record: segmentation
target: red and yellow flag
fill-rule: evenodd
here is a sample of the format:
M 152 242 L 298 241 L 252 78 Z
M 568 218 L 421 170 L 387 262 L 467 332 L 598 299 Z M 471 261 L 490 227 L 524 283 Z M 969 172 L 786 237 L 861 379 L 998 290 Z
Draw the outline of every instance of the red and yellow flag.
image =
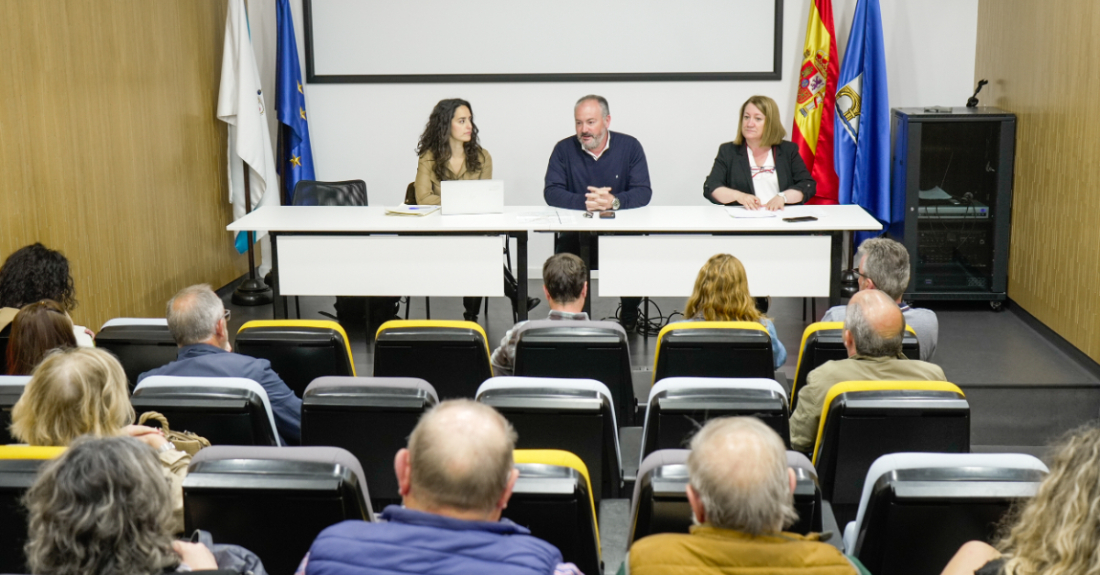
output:
M 839 70 L 831 0 L 814 0 L 809 15 L 794 118 L 793 142 L 798 145 L 803 160 L 816 182 L 816 194 L 809 204 L 838 204 L 838 181 L 834 166 L 833 150 L 834 142 L 834 106 Z

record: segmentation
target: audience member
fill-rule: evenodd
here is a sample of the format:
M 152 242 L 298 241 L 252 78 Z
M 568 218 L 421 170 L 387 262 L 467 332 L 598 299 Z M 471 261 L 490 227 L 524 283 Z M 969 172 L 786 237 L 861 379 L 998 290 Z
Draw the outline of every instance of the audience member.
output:
M 981 541 L 971 541 L 962 547 L 944 569 L 943 575 L 1004 575 L 1089 574 L 1100 573 L 1100 455 L 1100 429 L 1093 424 L 1070 432 L 1057 444 L 1048 475 L 1043 481 L 1034 497 L 1022 501 L 1006 522 L 1006 532 L 995 548 Z
M 177 532 L 183 531 L 183 514 L 182 483 L 192 456 L 178 450 L 163 435 L 160 429 L 131 424 L 136 414 L 129 400 L 128 382 L 121 365 L 110 353 L 102 350 L 83 348 L 66 348 L 50 353 L 36 368 L 21 397 L 12 410 L 11 434 L 20 441 L 33 446 L 67 446 L 78 437 L 86 434 L 98 437 L 131 436 L 154 448 L 161 465 L 158 475 L 169 480 L 174 514 L 174 527 Z
M 57 459 L 45 463 L 25 497 L 29 518 L 28 540 L 24 548 L 31 572 L 54 575 L 92 575 L 151 574 L 175 571 L 201 571 L 218 569 L 214 556 L 203 544 L 172 541 L 172 513 L 169 503 L 169 487 L 159 476 L 157 460 L 149 447 L 131 438 L 79 438 Z
M 386 522 L 345 521 L 324 530 L 313 543 L 297 573 L 312 575 L 364 575 L 370 573 L 414 573 L 577 574 L 575 565 L 563 564 L 559 549 L 530 535 L 528 530 L 501 517 L 519 473 L 513 466 L 513 452 L 516 435 L 508 421 L 489 406 L 465 399 L 445 401 L 425 414 L 409 437 L 408 447 L 397 452 L 394 463 L 403 506 L 388 505 L 380 517 Z
M 796 450 L 808 453 L 814 448 L 825 398 L 830 388 L 838 383 L 850 381 L 909 381 L 914 380 L 943 381 L 947 378 L 939 366 L 918 360 L 908 360 L 902 352 L 902 339 L 905 328 L 905 321 L 900 309 L 888 295 L 876 289 L 857 291 L 847 306 L 843 339 L 849 359 L 830 361 L 810 372 L 805 385 L 794 391 L 798 394 L 798 404 L 790 419 L 791 446 Z
M 548 320 L 589 320 L 588 316 L 583 310 L 588 287 L 587 280 L 588 271 L 581 258 L 569 253 L 558 253 L 546 260 L 543 267 L 543 290 L 550 308 Z M 504 335 L 498 348 L 492 353 L 491 360 L 495 375 L 512 375 L 514 370 L 515 351 L 521 327 L 527 322 L 519 322 Z
M 934 311 L 913 307 L 903 301 L 903 297 L 910 280 L 910 261 L 908 251 L 901 243 L 885 238 L 870 238 L 861 243 L 856 258 L 859 290 L 874 289 L 881 290 L 896 301 L 902 312 L 906 322 L 916 333 L 920 346 L 920 360 L 931 361 L 936 349 L 938 338 L 938 319 Z M 847 306 L 836 306 L 828 309 L 821 321 L 844 321 Z
M 250 379 L 261 385 L 267 393 L 274 416 L 277 429 L 285 444 L 299 444 L 301 421 L 300 415 L 302 402 L 272 369 L 268 360 L 232 353 L 228 328 L 229 313 L 221 300 L 208 285 L 202 284 L 181 289 L 167 304 L 168 327 L 179 348 L 177 360 L 166 365 L 141 374 L 138 381 L 153 375 L 202 377 L 236 377 Z
M 692 294 L 687 303 L 684 315 L 689 321 L 734 321 L 757 322 L 763 325 L 767 330 L 771 340 L 774 368 L 779 369 L 786 361 L 787 353 L 778 336 L 773 322 L 758 310 L 755 300 L 749 293 L 747 274 L 741 262 L 734 256 L 727 254 L 717 254 L 709 259 L 699 271 Z
M 862 571 L 836 548 L 820 541 L 818 534 L 802 535 L 782 531 L 797 519 L 793 504 L 793 493 L 796 483 L 795 473 L 788 468 L 784 443 L 777 433 L 754 417 L 713 418 L 692 438 L 687 464 L 689 477 L 687 495 L 695 524 L 689 534 L 665 533 L 645 537 L 632 544 L 625 564 L 631 575 L 698 573 L 748 574 L 753 573 L 803 573 L 856 575 Z
M 12 253 L 0 268 L 0 332 L 4 331 L 21 307 L 44 300 L 54 300 L 65 312 L 70 312 L 78 305 L 74 293 L 74 283 L 70 270 L 69 262 L 61 252 L 47 248 L 39 242 L 24 247 Z M 83 326 L 74 326 L 73 330 L 79 346 L 92 347 L 92 332 Z
M 12 375 L 29 375 L 46 354 L 53 349 L 77 346 L 71 319 L 58 303 L 51 300 L 44 300 L 23 307 L 13 320 L 7 351 L 7 374 Z

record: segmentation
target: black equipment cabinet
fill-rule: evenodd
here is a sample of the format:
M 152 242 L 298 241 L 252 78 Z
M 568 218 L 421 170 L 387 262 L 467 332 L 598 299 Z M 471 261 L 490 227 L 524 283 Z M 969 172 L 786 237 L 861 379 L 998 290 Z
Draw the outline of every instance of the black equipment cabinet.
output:
M 1006 298 L 1016 127 L 1016 115 L 991 107 L 948 109 L 896 108 L 892 110 L 892 166 L 891 183 L 895 197 L 904 194 L 906 201 L 903 243 L 909 251 L 912 269 L 906 300 L 968 300 L 989 301 L 996 310 Z

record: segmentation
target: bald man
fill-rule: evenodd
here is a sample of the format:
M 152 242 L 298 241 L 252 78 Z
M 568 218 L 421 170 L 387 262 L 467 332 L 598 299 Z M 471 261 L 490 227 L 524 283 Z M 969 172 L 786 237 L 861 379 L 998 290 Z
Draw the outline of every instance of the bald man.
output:
M 403 506 L 389 505 L 379 517 L 385 522 L 346 521 L 326 529 L 317 537 L 297 573 L 312 575 L 364 575 L 380 573 L 491 573 L 536 575 L 581 575 L 574 565 L 562 562 L 561 552 L 551 544 L 531 536 L 529 530 L 501 517 L 519 474 L 512 461 L 516 434 L 506 419 L 488 405 L 461 399 L 443 402 L 425 414 L 411 434 L 407 447 L 397 452 L 394 464 Z
M 824 400 L 830 388 L 838 383 L 852 381 L 942 381 L 946 379 L 943 371 L 939 366 L 919 360 L 909 360 L 902 352 L 902 339 L 906 324 L 902 312 L 895 301 L 882 291 L 871 289 L 858 292 L 851 298 L 846 310 L 843 340 L 848 353 L 848 359 L 828 362 L 809 373 L 806 386 L 798 390 L 798 405 L 790 419 L 791 446 L 796 450 L 809 454 L 814 449 Z
M 628 561 L 630 575 L 657 575 L 687 573 L 792 573 L 803 571 L 817 575 L 856 575 L 860 570 L 837 549 L 819 541 L 816 534 L 806 536 L 782 531 L 797 519 L 793 504 L 795 474 L 788 466 L 783 442 L 777 433 L 754 417 L 712 419 L 693 437 L 688 462 L 689 484 L 686 489 L 695 524 L 689 534 L 667 533 L 642 538 L 631 545 Z

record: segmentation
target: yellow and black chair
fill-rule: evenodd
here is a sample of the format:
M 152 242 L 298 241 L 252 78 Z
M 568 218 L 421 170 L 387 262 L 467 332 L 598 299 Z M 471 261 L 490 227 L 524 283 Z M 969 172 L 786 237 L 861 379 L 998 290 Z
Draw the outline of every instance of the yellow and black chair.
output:
M 519 475 L 511 498 L 503 516 L 531 530 L 532 535 L 555 545 L 561 552 L 566 561 L 574 562 L 583 573 L 597 574 L 602 572 L 602 558 L 596 508 L 586 465 L 575 454 L 558 450 L 519 450 L 514 451 L 514 459 Z
M 773 378 L 775 373 L 772 351 L 772 342 L 766 328 L 758 322 L 718 322 L 699 321 L 671 323 L 660 330 L 655 354 L 653 383 L 668 377 L 714 377 Z
M 817 469 L 824 499 L 831 503 L 839 524 L 844 525 L 855 517 L 867 472 L 875 460 L 886 454 L 904 452 L 967 453 L 970 449 L 970 408 L 962 391 L 955 384 L 939 381 L 854 381 L 835 384 L 826 395 L 819 424 L 812 465 Z
M 25 564 L 23 546 L 27 539 L 28 519 L 26 510 L 22 503 L 22 498 L 26 491 L 35 481 L 39 467 L 47 460 L 55 458 L 65 451 L 65 447 L 33 447 L 21 445 L 2 445 L 0 449 L 0 573 L 31 573 Z
M 272 368 L 295 394 L 301 397 L 310 383 L 319 377 L 330 376 L 356 376 L 349 337 L 338 322 L 326 320 L 253 320 L 242 325 L 237 334 L 234 347 L 238 353 L 268 360 Z
M 374 377 L 413 377 L 423 379 L 433 386 L 441 399 L 458 398 L 474 398 L 481 383 L 492 377 L 488 340 L 483 328 L 478 323 L 462 321 L 427 320 L 392 320 L 381 325 L 377 331 L 374 353 Z
M 796 407 L 800 386 L 804 386 L 810 372 L 828 361 L 848 359 L 848 354 L 843 342 L 844 322 L 816 322 L 807 327 L 803 335 L 794 379 L 792 383 L 790 397 L 792 413 Z M 903 336 L 902 351 L 910 359 L 919 359 L 919 342 L 912 327 L 907 325 L 906 332 Z
M 118 359 L 126 374 L 131 390 L 137 385 L 138 377 L 145 372 L 163 366 L 177 359 L 178 347 L 168 328 L 166 318 L 114 318 L 105 323 L 95 338 L 96 347 L 110 352 Z

